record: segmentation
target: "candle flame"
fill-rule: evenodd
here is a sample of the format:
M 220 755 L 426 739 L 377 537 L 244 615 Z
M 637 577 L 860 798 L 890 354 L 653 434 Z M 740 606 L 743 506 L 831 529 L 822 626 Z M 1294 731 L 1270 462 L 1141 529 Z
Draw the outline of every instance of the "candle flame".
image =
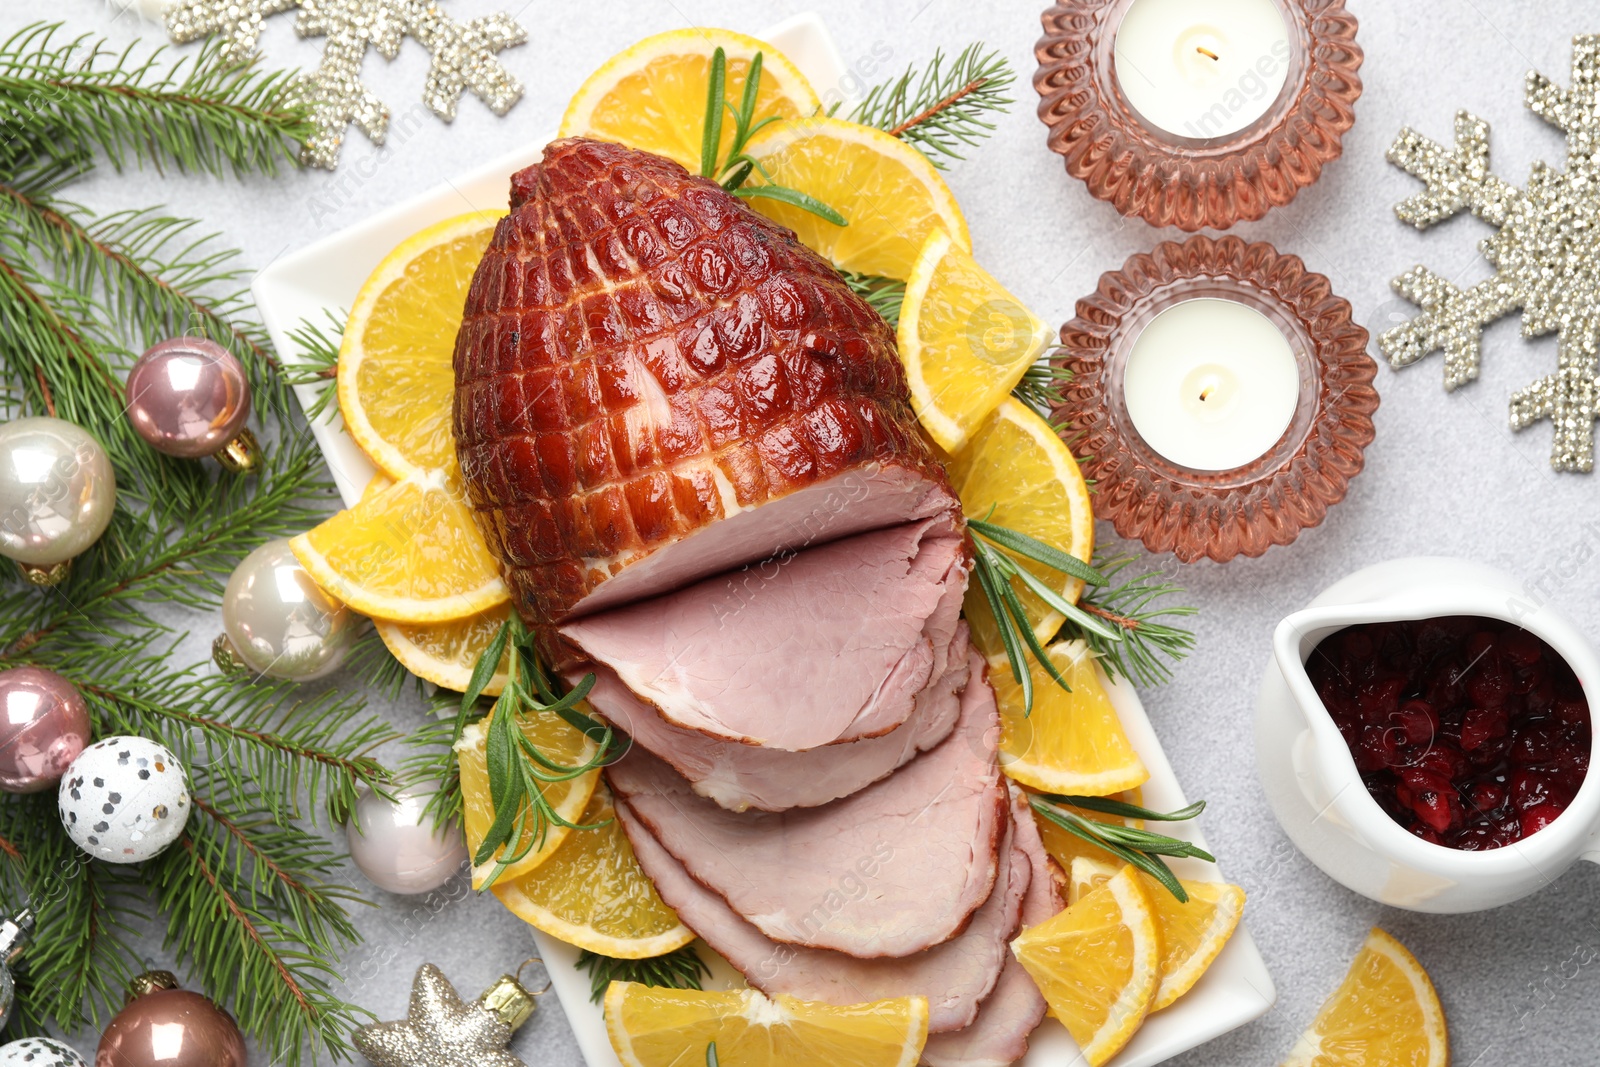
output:
M 1218 61 L 1221 59 L 1217 54 L 1202 46 L 1197 46 L 1196 51 L 1214 61 Z

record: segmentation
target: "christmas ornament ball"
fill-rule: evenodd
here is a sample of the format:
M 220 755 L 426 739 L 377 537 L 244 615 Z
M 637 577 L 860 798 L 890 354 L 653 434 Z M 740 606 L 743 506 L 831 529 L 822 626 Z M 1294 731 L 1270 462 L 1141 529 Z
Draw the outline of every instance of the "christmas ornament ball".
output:
M 360 795 L 345 830 L 351 858 L 364 875 L 381 889 L 398 894 L 416 894 L 430 891 L 446 883 L 465 863 L 468 855 L 459 825 L 452 820 L 441 829 L 426 811 L 429 797 L 438 789 L 438 782 L 416 783 L 393 791 L 394 801 L 369 790 Z
M 91 745 L 75 760 L 59 783 L 58 804 L 60 818 L 69 836 L 81 849 L 96 858 L 113 863 L 139 863 L 160 853 L 180 835 L 192 811 L 185 770 L 167 748 L 141 736 L 110 736 Z
M 91 433 L 65 420 L 43 416 L 16 418 L 0 427 L 0 554 L 33 569 L 51 568 L 80 554 L 99 538 L 111 520 L 116 498 L 115 476 L 103 446 Z
M 19 667 L 0 671 L 0 791 L 12 793 L 35 793 L 53 787 L 90 742 L 91 723 L 87 705 L 78 690 L 66 679 L 53 671 L 32 667 Z
M 47 1038 L 33 1037 L 10 1042 L 0 1047 L 0 1067 L 88 1067 L 87 1062 L 75 1050 L 60 1042 Z
M 219 660 L 255 673 L 288 680 L 305 681 L 328 675 L 342 664 L 356 637 L 359 620 L 343 604 L 327 595 L 297 561 L 286 539 L 275 539 L 256 548 L 237 566 L 226 585 L 222 607 L 226 644 L 217 649 Z
M 170 987 L 170 976 L 163 975 L 169 984 L 133 997 L 108 1025 L 98 1047 L 96 1063 L 113 1067 L 245 1067 L 247 1059 L 242 1036 L 231 1015 L 200 993 Z
M 251 408 L 251 393 L 242 364 L 232 353 L 210 339 L 181 337 L 164 341 L 147 350 L 134 365 L 127 378 L 127 415 L 135 431 L 157 451 L 176 457 L 195 458 L 217 454 L 243 433 Z

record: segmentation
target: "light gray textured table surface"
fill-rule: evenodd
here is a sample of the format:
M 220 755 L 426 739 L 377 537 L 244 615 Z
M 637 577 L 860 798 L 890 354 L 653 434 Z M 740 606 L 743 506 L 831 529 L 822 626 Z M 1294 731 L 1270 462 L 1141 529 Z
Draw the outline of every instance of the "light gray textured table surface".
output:
M 1432 974 L 1448 1012 L 1457 1064 L 1593 1064 L 1600 1044 L 1600 876 L 1584 863 L 1535 897 L 1488 913 L 1441 918 L 1385 909 L 1336 886 L 1294 850 L 1270 816 L 1254 770 L 1251 717 L 1274 623 L 1332 581 L 1369 562 L 1407 554 L 1461 554 L 1510 571 L 1543 589 L 1592 634 L 1600 630 L 1596 569 L 1600 484 L 1594 476 L 1553 474 L 1548 467 L 1549 423 L 1513 435 L 1506 426 L 1508 394 L 1555 367 L 1555 338 L 1526 341 L 1513 317 L 1487 330 L 1481 381 L 1447 396 L 1437 358 L 1403 372 L 1379 369 L 1378 436 L 1346 501 L 1292 546 L 1226 565 L 1175 566 L 1199 607 L 1199 647 L 1169 685 L 1143 698 L 1186 791 L 1209 801 L 1204 826 L 1225 871 L 1249 891 L 1247 918 L 1277 983 L 1279 1002 L 1265 1018 L 1172 1062 L 1183 1064 L 1275 1064 L 1337 983 L 1369 925 L 1382 924 L 1411 948 Z M 1102 272 L 1177 232 L 1158 232 L 1092 199 L 1046 148 L 1030 82 L 1042 0 L 893 0 L 889 2 L 678 0 L 580 4 L 497 0 L 451 0 L 444 6 L 460 17 L 510 10 L 530 29 L 530 42 L 503 57 L 527 86 L 526 98 L 501 120 L 468 96 L 453 127 L 429 117 L 382 154 L 353 132 L 340 170 L 235 182 L 103 173 L 72 195 L 102 210 L 162 203 L 207 221 L 258 266 L 554 128 L 572 90 L 605 58 L 646 33 L 698 23 L 751 31 L 812 6 L 824 13 L 846 59 L 869 81 L 977 38 L 1003 49 L 1021 74 L 1016 103 L 992 140 L 948 175 L 968 217 L 978 258 L 1046 319 L 1063 322 Z M 1232 232 L 1273 243 L 1329 277 L 1369 329 L 1406 310 L 1389 295 L 1388 279 L 1419 262 L 1467 284 L 1488 275 L 1475 247 L 1489 228 L 1463 217 L 1422 235 L 1396 222 L 1390 207 L 1419 186 L 1383 160 L 1385 148 L 1404 123 L 1448 142 L 1456 109 L 1464 107 L 1492 122 L 1494 171 L 1520 187 L 1534 160 L 1564 161 L 1561 135 L 1522 108 L 1523 74 L 1536 68 L 1567 84 L 1572 34 L 1600 31 L 1600 5 L 1590 0 L 1349 0 L 1361 23 L 1364 92 L 1341 159 L 1291 205 Z M 356 916 L 369 941 L 343 963 L 359 1001 L 387 1018 L 402 1015 L 413 969 L 434 960 L 470 997 L 524 957 L 530 944 L 519 923 L 494 902 L 458 890 L 421 903 L 374 893 L 381 907 Z M 0 31 L 51 18 L 123 41 L 160 32 L 95 0 L 8 0 L 0 10 Z M 427 61 L 421 46 L 409 41 L 394 62 L 368 56 L 367 80 L 397 112 L 418 101 Z M 513 1049 L 531 1065 L 577 1065 L 580 1061 L 560 1012 L 552 1003 L 518 1035 Z M 289 14 L 271 19 L 261 43 L 271 66 L 314 65 L 317 43 L 296 40 Z M 381 710 L 402 728 L 418 721 L 421 705 L 409 699 Z M 201 658 L 218 621 L 192 618 L 192 656 Z

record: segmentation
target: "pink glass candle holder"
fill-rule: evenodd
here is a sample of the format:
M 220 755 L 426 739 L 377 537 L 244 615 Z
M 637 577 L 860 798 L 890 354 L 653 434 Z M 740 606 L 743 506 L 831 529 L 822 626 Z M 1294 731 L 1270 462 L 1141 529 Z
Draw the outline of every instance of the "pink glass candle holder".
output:
M 1288 203 L 1341 153 L 1341 138 L 1354 122 L 1353 106 L 1362 89 L 1358 71 L 1364 54 L 1355 41 L 1357 22 L 1340 0 L 1261 0 L 1282 15 L 1284 35 L 1270 47 L 1226 58 L 1234 63 L 1206 109 L 1187 117 L 1161 113 L 1161 93 L 1131 92 L 1173 72 L 1153 69 L 1159 64 L 1214 61 L 1202 27 L 1174 55 L 1149 55 L 1139 70 L 1117 70 L 1118 36 L 1132 9 L 1153 0 L 1063 0 L 1042 13 L 1044 35 L 1035 47 L 1039 65 L 1034 80 L 1051 149 L 1064 157 L 1067 171 L 1125 216 L 1137 215 L 1156 226 L 1226 229 L 1238 221 L 1260 219 L 1270 208 Z M 1145 99 L 1148 116 L 1130 101 L 1130 95 Z M 1268 100 L 1267 88 L 1282 77 L 1281 88 Z M 1176 96 L 1182 82 L 1174 82 L 1166 96 Z
M 1061 329 L 1062 353 L 1053 361 L 1073 374 L 1055 411 L 1096 489 L 1095 516 L 1112 522 L 1118 534 L 1189 562 L 1205 557 L 1223 563 L 1240 554 L 1256 557 L 1273 544 L 1289 544 L 1306 527 L 1317 525 L 1363 467 L 1365 447 L 1374 439 L 1375 363 L 1367 353 L 1368 332 L 1352 320 L 1350 304 L 1331 293 L 1327 277 L 1308 271 L 1299 257 L 1280 254 L 1269 244 L 1198 236 L 1129 258 L 1121 270 L 1102 274 L 1096 293 L 1077 301 L 1076 317 Z M 1171 424 L 1145 421 L 1142 435 L 1130 407 L 1130 359 L 1138 350 L 1142 373 L 1134 401 L 1169 388 L 1193 408 L 1211 395 L 1210 365 L 1184 351 L 1183 335 L 1170 345 L 1172 379 L 1164 384 L 1142 336 L 1158 315 L 1200 301 L 1224 302 L 1215 309 L 1236 317 L 1248 308 L 1276 328 L 1289 378 L 1287 402 L 1280 412 L 1255 412 L 1249 405 L 1276 401 L 1247 391 L 1260 371 L 1247 361 L 1234 365 L 1240 373 L 1232 409 L 1203 409 L 1186 440 L 1173 437 Z M 1207 462 L 1210 427 L 1227 428 L 1241 419 L 1270 425 L 1259 454 L 1222 470 Z M 1222 334 L 1221 352 L 1240 347 L 1237 335 Z M 1165 454 L 1147 438 L 1161 436 Z M 1215 370 L 1226 381 L 1226 366 Z

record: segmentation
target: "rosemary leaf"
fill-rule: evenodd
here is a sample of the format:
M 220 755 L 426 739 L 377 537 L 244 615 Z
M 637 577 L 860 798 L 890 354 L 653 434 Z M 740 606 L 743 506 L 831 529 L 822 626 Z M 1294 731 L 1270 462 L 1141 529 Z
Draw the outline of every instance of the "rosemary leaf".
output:
M 701 175 L 713 179 L 717 178 L 725 97 L 726 57 L 724 49 L 719 46 L 714 52 L 710 67 L 707 102 L 701 149 Z
M 1187 893 L 1162 857 L 1197 858 L 1213 863 L 1214 856 L 1190 842 L 1133 826 L 1089 820 L 1061 805 L 1066 805 L 1125 817 L 1151 819 L 1159 821 L 1185 821 L 1198 815 L 1204 808 L 1204 802 L 1197 802 L 1175 812 L 1161 813 L 1106 798 L 1042 794 L 1030 796 L 1030 803 L 1036 813 L 1062 829 L 1109 852 L 1153 877 L 1181 902 L 1188 902 Z
M 810 195 L 788 187 L 779 185 L 764 185 L 762 186 L 744 186 L 734 190 L 734 194 L 743 198 L 768 198 L 800 208 L 838 226 L 847 226 L 848 222 L 839 212 L 820 200 Z

